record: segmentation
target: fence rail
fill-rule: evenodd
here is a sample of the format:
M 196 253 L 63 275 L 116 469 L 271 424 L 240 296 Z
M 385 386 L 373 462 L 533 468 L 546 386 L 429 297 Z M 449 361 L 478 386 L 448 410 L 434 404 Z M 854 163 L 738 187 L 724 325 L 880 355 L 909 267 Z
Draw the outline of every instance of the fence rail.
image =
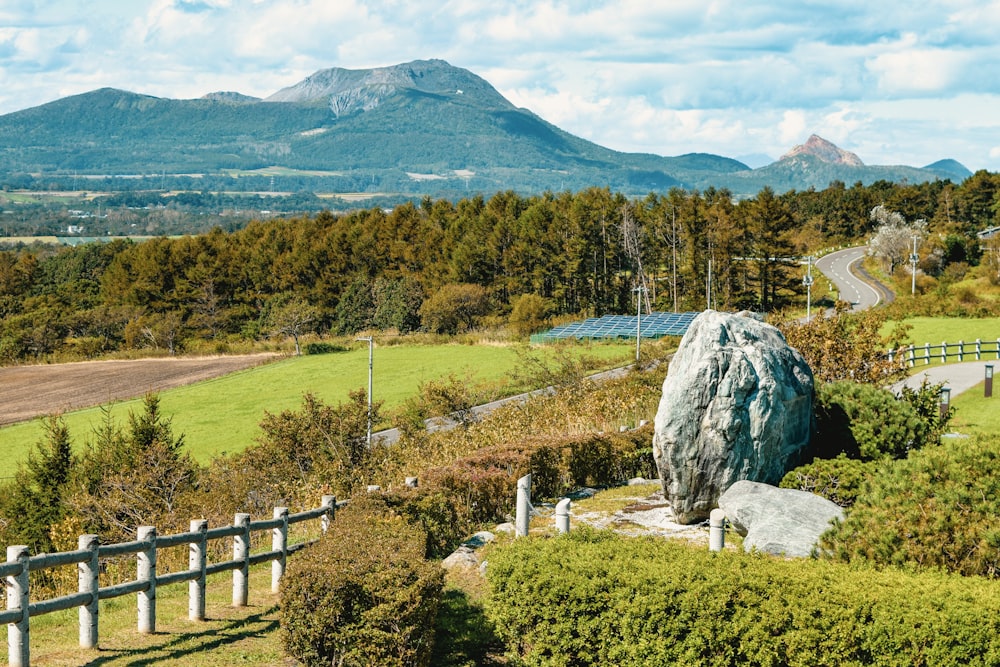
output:
M 910 345 L 887 351 L 886 356 L 890 362 L 898 360 L 912 368 L 918 364 L 929 365 L 932 360 L 946 363 L 950 358 L 954 358 L 958 361 L 967 361 L 987 359 L 1000 359 L 1000 337 L 995 341 L 983 341 L 979 339 L 969 342 L 959 341 L 955 343 L 942 342 L 939 346 L 926 343 L 922 346 Z
M 270 561 L 272 565 L 272 591 L 277 592 L 289 555 L 315 541 L 288 546 L 288 526 L 320 518 L 322 532 L 326 533 L 338 505 L 334 496 L 323 496 L 319 508 L 291 514 L 286 507 L 275 507 L 272 519 L 251 521 L 249 514 L 236 514 L 233 525 L 209 529 L 205 520 L 191 520 L 190 532 L 158 536 L 154 526 L 138 527 L 136 541 L 101 546 L 97 535 L 80 535 L 77 550 L 48 554 L 29 555 L 27 546 L 7 546 L 7 562 L 0 564 L 0 575 L 6 579 L 6 610 L 0 611 L 0 623 L 8 623 L 8 664 L 18 667 L 30 665 L 29 618 L 75 607 L 79 607 L 79 643 L 82 648 L 97 648 L 99 638 L 99 601 L 136 593 L 138 604 L 137 632 L 146 634 L 156 632 L 156 587 L 189 582 L 189 620 L 204 620 L 206 577 L 233 570 L 233 606 L 242 607 L 248 604 L 249 566 Z M 50 599 L 30 602 L 30 572 L 75 564 L 78 568 L 78 592 Z M 100 558 L 136 554 L 136 580 L 101 588 L 99 584 Z M 159 574 L 157 568 L 157 550 L 187 544 L 189 548 L 188 570 Z M 232 537 L 234 559 L 210 564 L 206 561 L 208 542 Z M 272 531 L 271 551 L 250 555 L 252 533 L 266 530 Z

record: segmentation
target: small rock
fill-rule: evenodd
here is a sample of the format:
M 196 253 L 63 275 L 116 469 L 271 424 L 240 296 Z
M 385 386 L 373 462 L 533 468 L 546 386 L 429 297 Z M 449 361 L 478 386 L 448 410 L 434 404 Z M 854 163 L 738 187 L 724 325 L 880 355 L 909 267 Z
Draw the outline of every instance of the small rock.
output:
M 496 539 L 496 535 L 489 531 L 480 531 L 469 537 L 466 541 L 462 543 L 462 546 L 474 550 L 492 542 Z
M 494 529 L 494 533 L 515 534 L 515 525 L 511 522 L 506 522 L 496 526 Z
M 632 478 L 627 481 L 627 486 L 633 486 L 644 485 L 650 483 L 649 481 L 644 478 L 640 477 L 635 477 L 637 478 Z
M 468 568 L 470 569 L 479 567 L 479 562 L 474 551 L 467 547 L 461 546 L 442 561 L 441 566 L 447 570 L 459 568 Z

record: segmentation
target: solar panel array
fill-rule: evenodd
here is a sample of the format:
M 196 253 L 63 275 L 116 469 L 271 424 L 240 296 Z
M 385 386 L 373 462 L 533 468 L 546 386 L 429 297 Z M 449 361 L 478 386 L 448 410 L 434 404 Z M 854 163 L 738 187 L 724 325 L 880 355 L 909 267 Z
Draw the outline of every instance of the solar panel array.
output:
M 546 332 L 532 336 L 532 342 L 550 342 L 556 340 L 569 338 L 586 339 L 617 338 L 636 338 L 637 327 L 643 338 L 658 338 L 666 336 L 683 336 L 692 322 L 699 312 L 674 313 L 670 312 L 655 312 L 641 315 L 637 326 L 637 316 L 609 315 L 597 318 L 592 318 L 556 327 Z

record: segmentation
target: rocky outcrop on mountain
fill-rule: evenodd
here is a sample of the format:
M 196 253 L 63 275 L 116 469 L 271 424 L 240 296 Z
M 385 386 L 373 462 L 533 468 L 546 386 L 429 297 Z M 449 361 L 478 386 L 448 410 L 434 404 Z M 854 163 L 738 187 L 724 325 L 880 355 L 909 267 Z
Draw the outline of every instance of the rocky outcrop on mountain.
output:
M 788 345 L 780 331 L 749 313 L 731 314 L 707 310 L 693 321 L 670 365 L 655 421 L 653 452 L 665 494 L 679 523 L 690 523 L 707 518 L 722 493 L 740 479 L 776 484 L 799 460 L 809 441 L 813 419 L 813 376 L 803 357 Z
M 864 166 L 863 162 L 856 154 L 842 149 L 830 142 L 814 134 L 809 137 L 806 143 L 796 146 L 783 156 L 781 161 L 803 155 L 812 155 L 827 163 L 860 167 Z
M 423 60 L 386 67 L 354 70 L 338 68 L 320 70 L 297 84 L 283 89 L 266 98 L 266 102 L 326 103 L 334 115 L 338 117 L 376 108 L 386 99 L 406 89 L 428 94 L 458 97 L 469 94 L 479 101 L 487 100 L 499 108 L 509 109 L 514 107 L 486 81 L 466 70 L 453 67 L 443 60 Z
M 719 507 L 724 511 L 729 522 L 738 533 L 744 537 L 744 551 L 755 550 L 788 557 L 809 557 L 816 547 L 820 537 L 832 524 L 833 520 L 844 520 L 844 510 L 834 503 L 818 495 L 795 489 L 784 489 L 765 484 L 746 481 L 737 481 L 719 498 Z

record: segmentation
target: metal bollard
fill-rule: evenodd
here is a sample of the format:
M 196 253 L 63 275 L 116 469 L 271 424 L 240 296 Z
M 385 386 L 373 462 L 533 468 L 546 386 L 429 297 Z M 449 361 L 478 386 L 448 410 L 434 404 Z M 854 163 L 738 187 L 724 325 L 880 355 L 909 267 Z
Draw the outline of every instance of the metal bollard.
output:
M 724 550 L 725 540 L 725 532 L 726 516 L 725 511 L 720 508 L 711 510 L 710 518 L 709 550 L 712 552 L 718 552 Z
M 517 484 L 516 509 L 515 518 L 515 537 L 521 537 L 527 536 L 529 531 L 531 505 L 530 500 L 531 475 L 529 474 L 518 479 Z
M 557 504 L 555 510 L 555 524 L 558 533 L 568 533 L 570 529 L 570 512 L 571 500 L 568 498 L 562 498 Z

